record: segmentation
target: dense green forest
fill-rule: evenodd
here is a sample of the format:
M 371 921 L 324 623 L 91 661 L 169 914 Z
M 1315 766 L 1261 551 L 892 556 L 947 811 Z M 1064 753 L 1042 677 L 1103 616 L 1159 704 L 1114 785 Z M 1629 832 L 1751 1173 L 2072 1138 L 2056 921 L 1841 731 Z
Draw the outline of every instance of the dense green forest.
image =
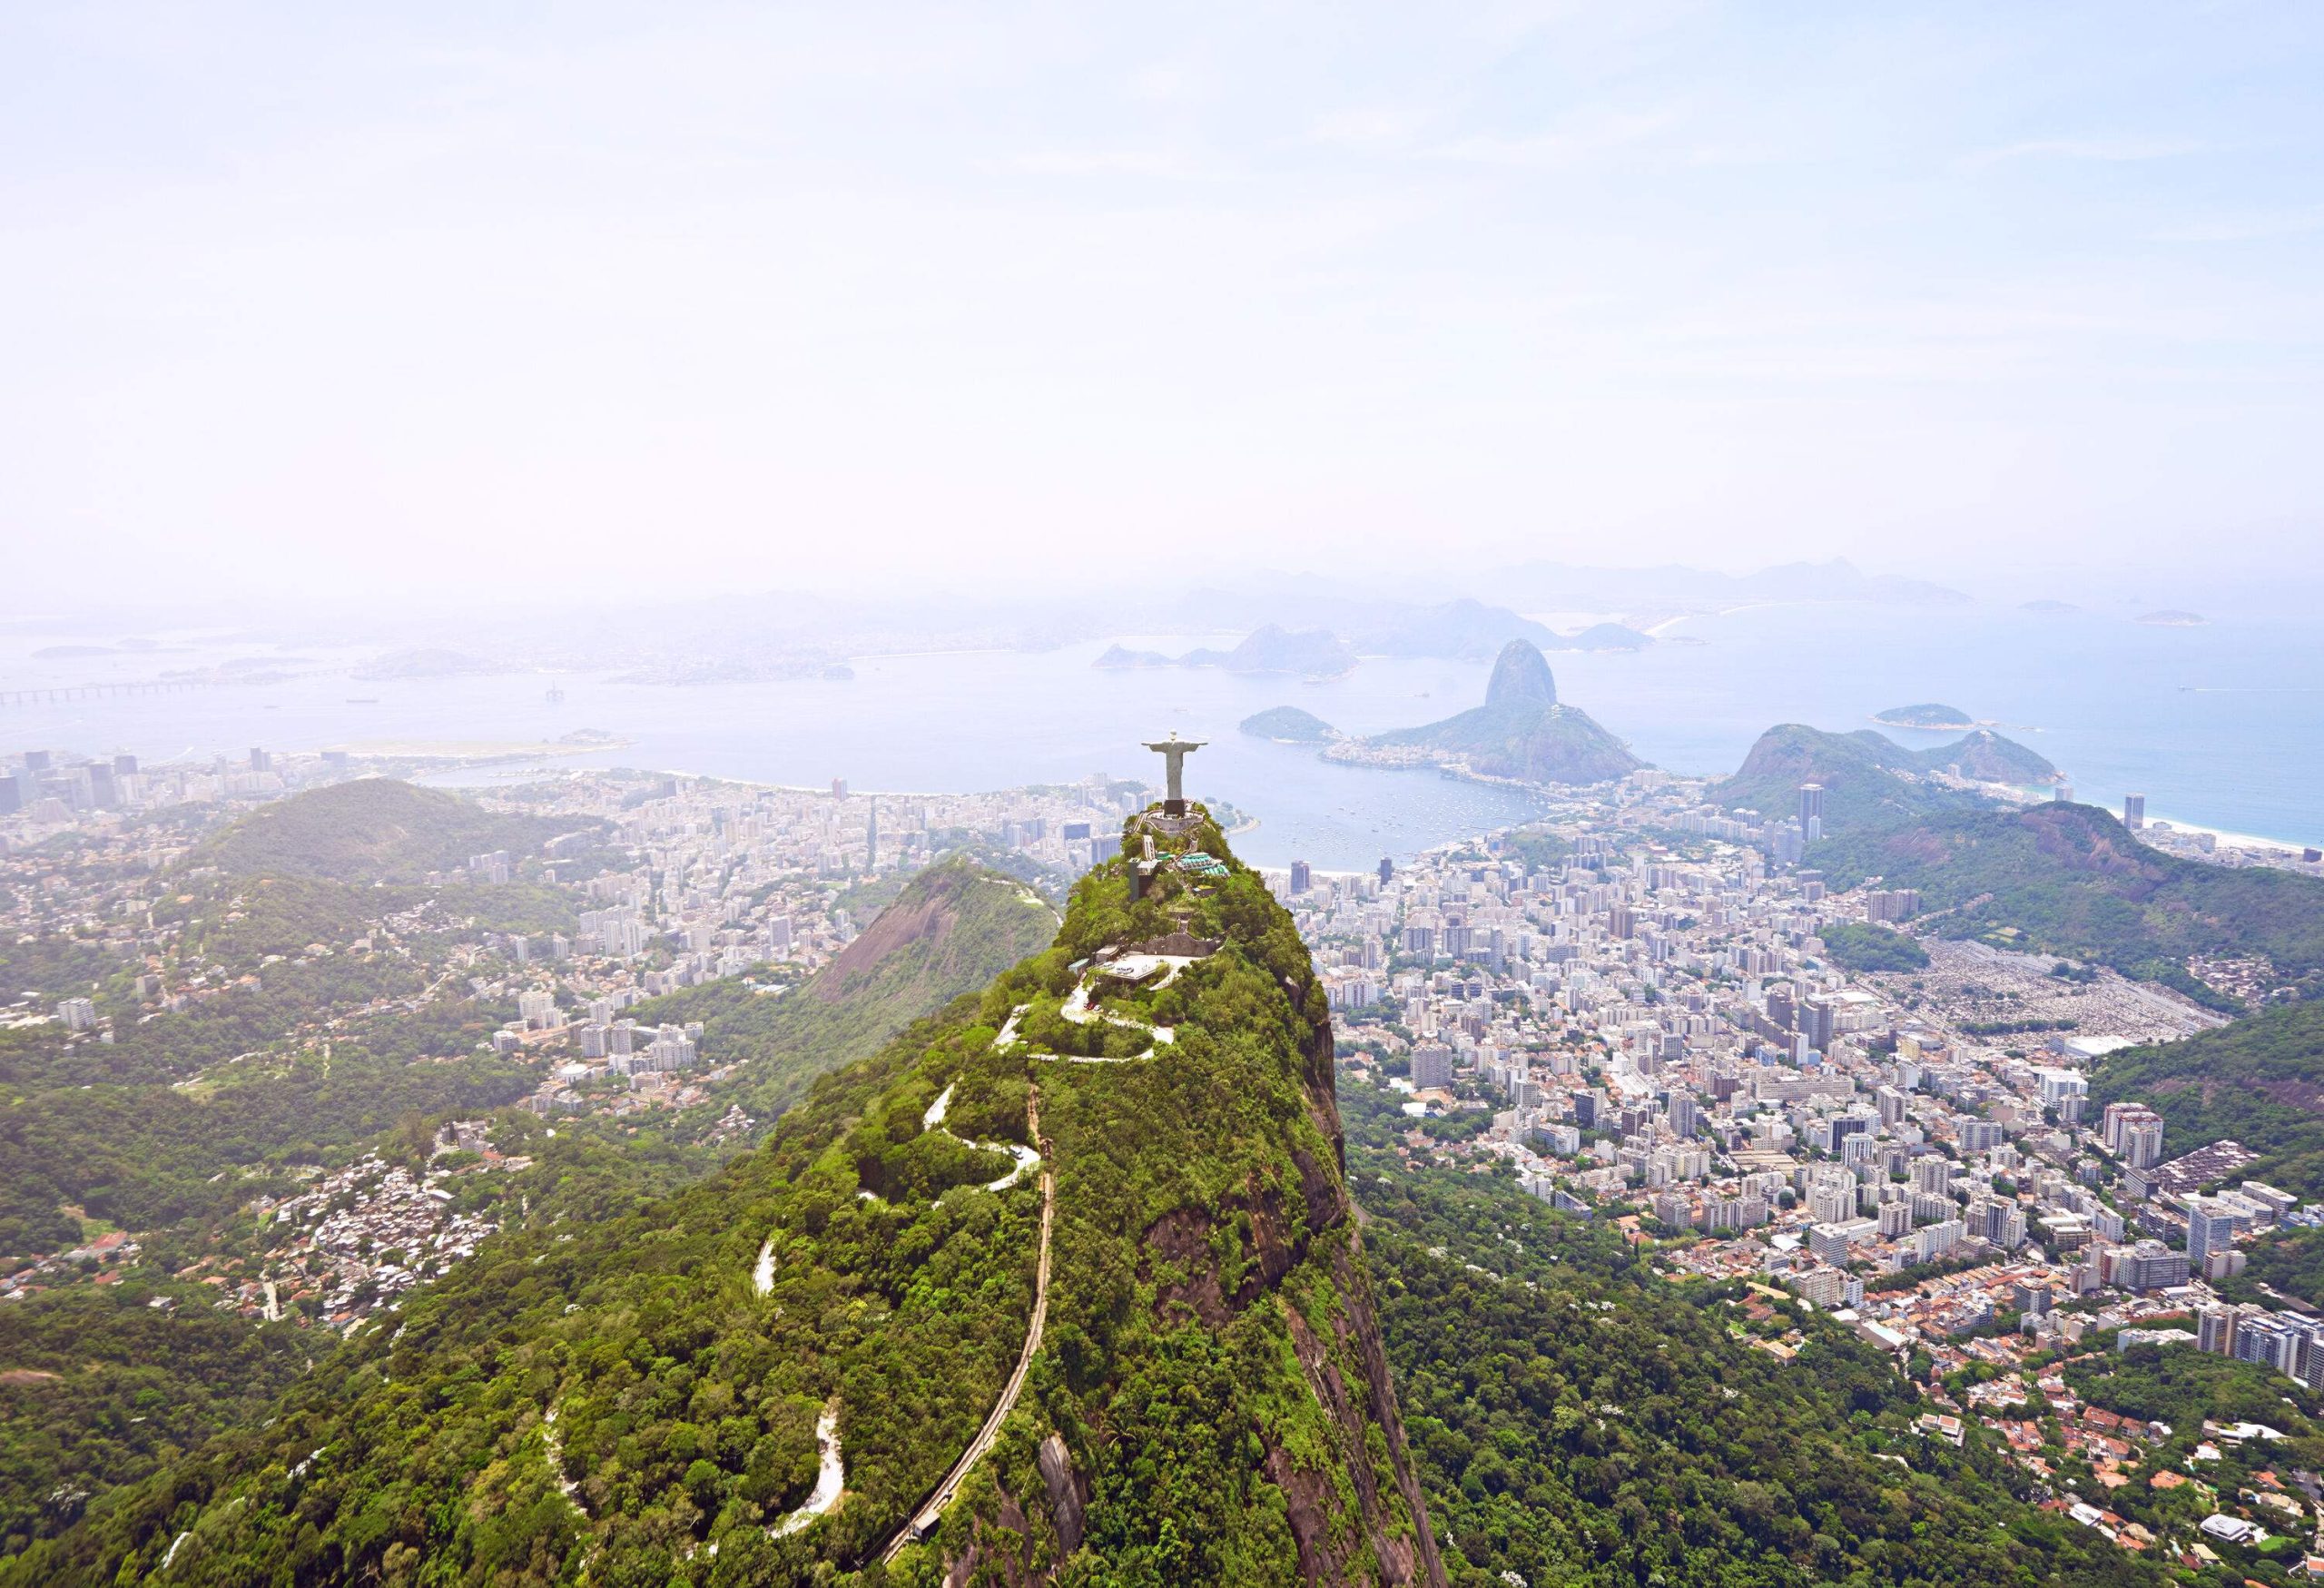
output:
M 2125 1049 L 2106 1056 L 2092 1075 L 2089 1107 L 2093 1114 L 2112 1101 L 2132 1100 L 2154 1108 L 2164 1118 L 2166 1151 L 2174 1154 L 2216 1139 L 2230 1139 L 2263 1155 L 2246 1173 L 2306 1198 L 2324 1197 L 2324 1002 L 2304 1001 L 2267 1009 L 2221 1028 L 2172 1042 Z
M 1331 1060 L 1322 998 L 1291 922 L 1251 872 L 1169 883 L 1133 910 L 1118 864 L 1082 883 L 1059 943 L 865 1061 L 815 1080 L 763 1147 L 670 1198 L 638 1198 L 603 1141 L 543 1135 L 533 1178 L 566 1183 L 522 1222 L 299 1381 L 269 1424 L 241 1427 L 24 1559 L 21 1582 L 135 1581 L 172 1552 L 171 1582 L 248 1583 L 289 1570 L 316 1580 L 542 1582 L 571 1578 L 586 1554 L 592 1583 L 781 1582 L 868 1558 L 928 1491 L 994 1402 L 1026 1331 L 1043 1194 L 1033 1177 L 991 1179 L 1007 1159 L 968 1141 L 1026 1145 L 1033 1085 L 1041 1090 L 1040 1146 L 1057 1178 L 1055 1274 L 1047 1341 L 1025 1401 L 931 1545 L 907 1552 L 891 1581 L 934 1583 L 943 1558 L 980 1557 L 1006 1534 L 1037 1553 L 1059 1548 L 1034 1452 L 1044 1427 L 1059 1435 L 1088 1503 L 1088 1543 L 1132 1581 L 1292 1581 L 1302 1547 L 1362 1573 L 1384 1552 L 1426 1557 L 1371 1330 L 1330 1134 Z M 1226 945 L 1162 990 L 1110 996 L 1108 1011 L 1176 1030 L 1167 1061 L 1108 1066 L 1040 1060 L 993 1038 L 1019 1003 L 1026 1029 L 1096 1035 L 1054 1016 L 1092 949 L 1187 925 Z M 777 1538 L 767 1531 L 813 1484 L 816 1416 L 836 1411 L 849 1497 L 830 1519 Z
M 108 1287 L 83 1287 L 0 1307 L 0 1558 L 70 1525 L 87 1508 L 102 1513 L 109 1490 L 130 1484 L 225 1429 L 255 1422 L 313 1356 L 333 1345 L 286 1325 L 259 1326 L 212 1310 L 211 1298 L 200 1287 L 133 1283 Z
M 93 985 L 116 972 L 123 962 L 99 942 L 57 933 L 0 937 L 0 996 L 10 1000 L 23 998 L 45 1004 L 64 996 L 86 993 Z
M 148 1232 L 190 1220 L 212 1225 L 260 1193 L 284 1194 L 276 1172 L 290 1163 L 340 1163 L 358 1155 L 405 1114 L 471 1117 L 517 1100 L 538 1084 L 534 1071 L 497 1055 L 470 1054 L 445 1063 L 412 1063 L 409 1055 L 341 1040 L 325 1057 L 307 1055 L 197 1095 L 171 1087 L 63 1087 L 13 1099 L 0 1119 L 0 1257 L 53 1251 L 78 1241 L 80 1227 L 57 1210 L 68 1203 L 120 1228 Z M 430 1032 L 457 1052 L 497 1025 L 496 1012 L 465 1002 L 432 1007 L 395 1022 L 406 1041 Z
M 2324 974 L 2324 882 L 2269 867 L 2231 869 L 2171 857 L 2143 844 L 2108 813 L 2085 805 L 2055 803 L 2022 809 L 1937 814 L 1905 828 L 1839 834 L 1815 847 L 1809 857 L 1837 890 L 1879 876 L 1887 887 L 1919 889 L 1925 911 L 1947 912 L 1929 925 L 1949 936 L 1979 938 L 2006 946 L 2073 956 L 2191 992 L 2215 1004 L 2223 1001 L 2190 977 L 2183 965 L 2189 954 L 2265 956 L 2285 979 L 2314 981 Z
M 2295 1296 L 2316 1306 L 2324 1303 L 2324 1228 L 2287 1228 L 2260 1238 L 2248 1248 L 2248 1267 L 2244 1274 L 2218 1286 L 2222 1294 L 2233 1301 L 2275 1306 L 2279 1295 Z
M 858 1154 L 883 1152 L 888 1118 L 852 1139 L 865 1113 L 937 1049 L 954 1056 L 971 1008 L 917 1029 L 873 1060 L 819 1080 L 763 1149 L 665 1199 L 638 1197 L 625 1154 L 588 1137 L 537 1135 L 531 1183 L 556 1187 L 531 1225 L 511 1229 L 411 1301 L 390 1327 L 362 1331 L 295 1386 L 268 1425 L 244 1425 L 19 1567 L 24 1581 L 69 1583 L 153 1571 L 179 1532 L 192 1530 L 170 1580 L 224 1583 L 265 1580 L 286 1564 L 324 1580 L 411 1581 L 422 1559 L 450 1564 L 455 1580 L 560 1581 L 576 1573 L 593 1515 L 602 1534 L 602 1581 L 665 1583 L 708 1534 L 751 1533 L 804 1497 L 813 1477 L 815 1413 L 853 1373 L 862 1386 L 846 1426 L 851 1478 L 894 1505 L 924 1475 L 911 1465 L 916 1438 L 964 1440 L 1021 1332 L 1035 1194 L 955 1198 L 943 1207 L 864 1204 L 854 1196 Z M 783 1238 L 769 1296 L 753 1296 L 753 1252 L 768 1234 Z M 896 1382 L 896 1350 L 917 1363 L 912 1385 Z M 720 1580 L 734 1580 L 753 1552 L 738 1546 Z

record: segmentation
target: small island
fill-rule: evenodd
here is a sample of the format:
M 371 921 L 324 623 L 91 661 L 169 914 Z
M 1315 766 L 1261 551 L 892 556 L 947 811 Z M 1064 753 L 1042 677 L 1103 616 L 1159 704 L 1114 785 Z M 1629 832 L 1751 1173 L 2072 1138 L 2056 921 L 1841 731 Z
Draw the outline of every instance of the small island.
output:
M 1633 651 L 1645 648 L 1657 643 L 1651 635 L 1619 623 L 1600 622 L 1571 635 L 1561 635 L 1561 648 L 1581 651 Z
M 1108 670 L 1125 670 L 1177 666 L 1177 660 L 1159 652 L 1129 650 L 1118 643 L 1113 645 L 1092 663 L 1094 668 Z
M 1337 742 L 1343 736 L 1334 727 L 1310 713 L 1291 705 L 1281 705 L 1249 715 L 1238 725 L 1243 733 L 1285 744 L 1320 745 Z
M 2204 626 L 2208 620 L 2200 614 L 2180 609 L 2162 609 L 2142 614 L 2133 620 L 2139 624 L 2154 626 L 2191 627 Z
M 1891 708 L 1876 714 L 1872 720 L 1879 725 L 1937 731 L 1965 731 L 1976 725 L 1974 719 L 1960 708 L 1942 704 L 1924 703 Z

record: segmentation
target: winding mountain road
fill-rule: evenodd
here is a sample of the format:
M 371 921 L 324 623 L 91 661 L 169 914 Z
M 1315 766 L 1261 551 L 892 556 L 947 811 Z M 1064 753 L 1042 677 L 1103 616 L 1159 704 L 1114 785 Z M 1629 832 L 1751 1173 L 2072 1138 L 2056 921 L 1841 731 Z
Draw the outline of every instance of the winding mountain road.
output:
M 1034 1301 L 1027 1334 L 1017 1364 L 1000 1396 L 973 1440 L 928 1500 L 890 1540 L 879 1557 L 884 1564 L 891 1564 L 906 1547 L 930 1532 L 955 1498 L 965 1477 L 996 1441 L 1001 1426 L 1017 1404 L 1042 1339 L 1049 1300 L 1051 1267 L 1051 1242 L 1055 1206 L 1055 1174 L 1044 1149 L 1040 1179 L 1042 1208 Z M 1038 1087 L 1029 1095 L 1029 1132 L 1046 1149 L 1039 1129 Z

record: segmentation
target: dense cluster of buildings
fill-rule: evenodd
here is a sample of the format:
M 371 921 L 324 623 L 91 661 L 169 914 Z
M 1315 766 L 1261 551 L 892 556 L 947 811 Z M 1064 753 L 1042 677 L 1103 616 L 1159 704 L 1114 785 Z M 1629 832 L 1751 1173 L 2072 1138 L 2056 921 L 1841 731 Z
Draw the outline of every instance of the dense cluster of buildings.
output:
M 2280 1191 L 2238 1176 L 2253 1156 L 2233 1142 L 2167 1144 L 2160 1117 L 2132 1105 L 2086 1112 L 2089 1063 L 2122 1041 L 2173 1039 L 2217 1022 L 2190 1001 L 2103 972 L 2061 981 L 2043 961 L 1971 945 L 1931 945 L 1966 960 L 1974 975 L 1850 975 L 1825 948 L 1827 925 L 1910 918 L 1918 902 L 1900 889 L 1832 894 L 1815 873 L 1779 861 L 1763 824 L 1741 824 L 1703 803 L 1699 786 L 1649 774 L 1603 801 L 1569 804 L 1531 834 L 1436 852 L 1399 872 L 1277 878 L 1342 1012 L 1342 1039 L 1393 1074 L 1412 1114 L 1490 1114 L 1482 1146 L 1512 1160 L 1527 1188 L 1561 1206 L 1642 1221 L 1667 1237 L 1691 1236 L 1668 1260 L 1702 1275 L 1770 1277 L 1825 1307 L 1850 1307 L 1896 1344 L 1984 1324 L 1975 1309 L 1923 1317 L 1907 1299 L 1866 1301 L 1866 1284 L 1925 1267 L 2009 1266 L 2041 1299 L 2015 1309 L 2040 1331 L 2057 1300 L 2107 1297 L 2183 1311 L 2241 1266 L 2238 1242 L 2280 1221 L 2310 1217 Z M 1994 1009 L 2024 1011 L 2036 998 L 2043 1018 L 1994 1022 Z
M 1824 941 L 1833 924 L 1910 922 L 1921 902 L 1906 890 L 1832 891 L 1797 863 L 1796 837 L 1819 816 L 1812 790 L 1782 823 L 1711 807 L 1700 785 L 1647 773 L 1604 797 L 1566 799 L 1537 827 L 1359 874 L 1274 873 L 1330 988 L 1346 1063 L 1403 1093 L 1410 1155 L 1507 1160 L 1525 1189 L 1571 1213 L 1619 1222 L 1669 1273 L 1784 1289 L 1941 1380 L 1996 1375 L 1935 1419 L 1986 1421 L 2046 1478 L 2043 1439 L 2011 1421 L 2035 1362 L 2087 1351 L 2086 1339 L 2219 1352 L 2324 1388 L 2324 1318 L 2292 1301 L 2277 1309 L 2229 1305 L 2213 1287 L 2240 1275 L 2253 1236 L 2324 1214 L 2248 1173 L 2257 1156 L 2236 1141 L 2173 1141 L 2160 1114 L 2136 1104 L 2089 1105 L 2090 1067 L 2125 1043 L 2178 1039 L 2220 1020 L 2167 989 L 1979 944 L 1927 940 L 1928 965 L 1914 972 L 1850 974 Z M 2043 1377 L 2068 1447 L 2112 1485 L 2148 1438 Z M 2113 1511 L 2067 1494 L 2058 1506 L 2132 1550 L 2158 1542 Z M 1797 1343 L 1760 1342 L 1787 1360 Z
M 273 798 L 319 778 L 343 775 L 350 761 L 345 753 L 282 757 L 263 748 L 252 748 L 245 756 L 212 756 L 155 766 L 142 765 L 138 755 L 125 754 L 90 758 L 46 750 L 25 750 L 0 760 L 0 853 L 106 813 L 140 814 L 183 804 L 198 806 Z
M 689 779 L 572 775 L 540 792 L 529 808 L 566 820 L 596 824 L 585 875 L 569 882 L 578 905 L 575 932 L 501 943 L 505 991 L 520 1016 L 494 1041 L 506 1052 L 539 1052 L 551 1064 L 532 1106 L 546 1112 L 694 1104 L 731 1056 L 706 1050 L 700 1024 L 642 1026 L 623 1012 L 642 1001 L 714 980 L 747 975 L 758 994 L 775 997 L 839 952 L 877 914 L 877 878 L 924 865 L 936 854 L 965 849 L 1061 883 L 1117 843 L 1122 816 L 1144 800 L 1144 787 L 1096 774 L 1079 783 L 980 794 L 874 795 L 850 792 L 843 782 L 810 791 Z M 551 881 L 564 861 L 554 853 L 542 857 Z

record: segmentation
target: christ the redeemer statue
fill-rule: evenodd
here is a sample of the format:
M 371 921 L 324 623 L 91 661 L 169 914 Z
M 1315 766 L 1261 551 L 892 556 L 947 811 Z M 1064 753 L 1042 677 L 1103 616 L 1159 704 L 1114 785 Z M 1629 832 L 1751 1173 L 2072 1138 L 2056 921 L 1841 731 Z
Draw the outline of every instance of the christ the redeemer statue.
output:
M 1183 764 L 1186 754 L 1202 747 L 1205 743 L 1182 740 L 1174 731 L 1170 738 L 1165 741 L 1147 743 L 1146 747 L 1165 756 L 1167 766 L 1167 795 L 1164 804 L 1164 814 L 1170 816 L 1184 816 L 1187 806 L 1183 793 Z

